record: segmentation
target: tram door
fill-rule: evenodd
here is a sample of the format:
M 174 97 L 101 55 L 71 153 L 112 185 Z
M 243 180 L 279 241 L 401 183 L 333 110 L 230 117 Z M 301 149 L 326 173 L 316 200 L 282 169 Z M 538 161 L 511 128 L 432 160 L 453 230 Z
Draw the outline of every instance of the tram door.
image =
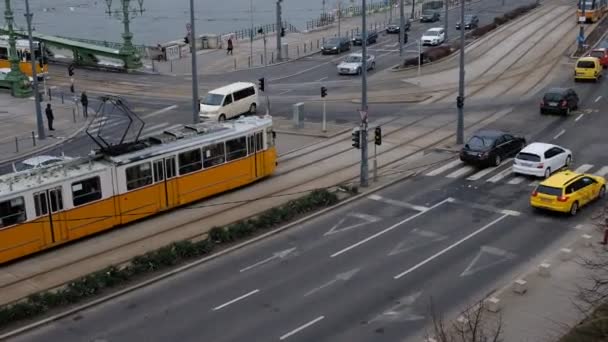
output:
M 258 132 L 248 137 L 249 151 L 250 154 L 254 154 L 253 163 L 253 178 L 261 177 L 264 175 L 265 167 L 264 153 L 260 153 L 264 151 L 263 142 L 263 132 Z
M 44 234 L 49 238 L 48 243 L 52 244 L 63 241 L 68 239 L 66 216 L 65 211 L 63 211 L 64 206 L 61 186 L 34 193 L 34 199 L 36 216 L 48 219 L 44 221 L 44 229 L 48 230 L 48 234 Z
M 168 157 L 170 158 L 159 159 L 154 162 L 154 178 L 155 183 L 162 182 L 164 183 L 164 190 L 161 195 L 160 201 L 164 209 L 171 208 L 179 204 L 179 196 L 178 185 L 176 177 L 176 172 L 175 157 Z

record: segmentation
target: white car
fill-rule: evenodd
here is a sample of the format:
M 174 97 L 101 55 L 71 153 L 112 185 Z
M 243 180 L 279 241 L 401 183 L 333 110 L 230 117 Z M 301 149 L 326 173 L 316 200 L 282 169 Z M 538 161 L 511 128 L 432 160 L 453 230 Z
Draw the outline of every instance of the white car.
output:
M 552 173 L 570 165 L 572 162 L 572 152 L 564 147 L 546 143 L 540 143 L 536 142 L 528 145 L 518 153 L 514 160 L 513 168 L 513 172 L 517 174 L 523 174 L 546 178 L 550 177 Z
M 439 27 L 435 28 L 432 28 L 426 31 L 421 37 L 422 45 L 429 45 L 436 46 L 441 44 L 445 41 L 446 37 L 445 36 L 445 32 L 444 28 L 440 28 Z
M 339 74 L 354 74 L 359 75 L 362 71 L 362 53 L 352 53 L 347 56 L 345 60 L 340 63 L 337 68 Z M 375 55 L 367 55 L 367 70 L 375 69 Z

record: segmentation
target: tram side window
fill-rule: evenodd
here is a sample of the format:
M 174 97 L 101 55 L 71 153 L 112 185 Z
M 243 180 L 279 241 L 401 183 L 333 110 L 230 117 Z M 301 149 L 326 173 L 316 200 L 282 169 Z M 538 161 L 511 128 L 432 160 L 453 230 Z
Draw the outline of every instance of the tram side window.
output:
M 127 190 L 132 190 L 146 186 L 152 184 L 152 171 L 151 164 L 148 162 L 126 168 L 126 178 Z
M 229 161 L 241 158 L 247 155 L 247 150 L 246 137 L 242 137 L 235 139 L 226 141 L 227 159 Z
M 38 217 L 49 214 L 48 213 L 48 209 L 46 192 L 42 192 L 34 194 L 34 198 L 35 208 L 36 217 Z
M 267 138 L 268 146 L 271 147 L 275 145 L 276 133 L 270 128 L 268 128 L 267 131 Z
M 206 146 L 203 148 L 204 158 L 204 167 L 206 168 L 216 166 L 224 163 L 226 159 L 225 152 L 225 147 L 224 142 Z
M 87 179 L 78 182 L 72 183 L 72 188 L 73 202 L 74 206 L 78 206 L 101 199 L 102 195 L 100 181 L 100 177 L 95 177 Z
M 25 203 L 23 197 L 18 197 L 6 201 L 0 202 L 0 228 L 9 226 L 23 222 L 26 220 Z
M 176 176 L 175 163 L 175 157 L 171 157 L 166 159 L 165 160 L 165 168 L 166 178 L 168 179 L 172 178 Z
M 258 132 L 253 135 L 248 137 L 248 150 L 249 154 L 253 154 L 255 152 L 263 150 L 263 134 L 262 132 Z
M 63 204 L 62 193 L 61 188 L 57 188 L 49 191 L 51 210 L 52 212 L 56 212 L 62 210 L 63 210 Z
M 202 169 L 202 157 L 200 148 L 182 153 L 180 153 L 178 157 L 179 161 L 179 171 L 180 175 L 188 174 Z
M 4 47 L 0 47 L 0 59 L 8 59 L 8 49 Z

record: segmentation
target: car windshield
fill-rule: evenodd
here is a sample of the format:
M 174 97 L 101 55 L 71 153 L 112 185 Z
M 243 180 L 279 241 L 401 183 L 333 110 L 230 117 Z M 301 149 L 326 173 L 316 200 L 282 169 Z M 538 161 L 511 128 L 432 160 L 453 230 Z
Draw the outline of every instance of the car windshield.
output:
M 494 138 L 488 137 L 473 136 L 468 142 L 467 145 L 472 149 L 485 149 L 489 147 L 492 147 L 494 142 Z
M 350 55 L 352 56 L 348 56 L 345 60 L 345 62 L 350 63 L 360 63 L 362 61 L 362 57 L 360 56 L 356 56 Z
M 561 196 L 562 194 L 562 189 L 560 188 L 551 187 L 543 185 L 539 185 L 536 190 L 537 192 L 548 195 L 557 196 Z
M 423 35 L 428 36 L 438 36 L 438 31 L 429 31 L 431 30 L 428 31 Z
M 517 155 L 516 159 L 535 162 L 540 162 L 541 159 L 540 156 L 530 153 L 522 152 Z
M 332 38 L 327 41 L 328 46 L 329 45 L 338 45 L 340 41 L 338 38 Z
M 202 103 L 205 105 L 218 106 L 222 104 L 223 103 L 224 95 L 215 94 L 209 93 L 203 101 Z
M 591 69 L 595 68 L 595 63 L 592 61 L 580 61 L 577 63 L 577 67 L 580 68 L 587 68 Z
M 544 99 L 548 101 L 560 101 L 562 98 L 563 97 L 562 94 L 558 93 L 548 93 L 544 95 Z
M 475 17 L 472 15 L 466 15 L 465 17 L 465 21 L 470 21 Z

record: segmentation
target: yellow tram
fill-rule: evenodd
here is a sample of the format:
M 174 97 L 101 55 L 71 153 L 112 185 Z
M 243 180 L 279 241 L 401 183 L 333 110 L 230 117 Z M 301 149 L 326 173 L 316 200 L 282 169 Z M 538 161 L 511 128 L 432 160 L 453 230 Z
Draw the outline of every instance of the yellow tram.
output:
M 608 0 L 578 0 L 577 4 L 577 20 L 579 23 L 588 22 L 594 23 L 601 19 L 604 15 L 608 9 Z
M 16 39 L 16 51 L 20 70 L 25 74 L 31 78 L 33 74 L 31 60 L 32 56 L 29 44 L 29 40 L 23 39 Z M 48 72 L 48 60 L 45 45 L 38 41 L 33 41 L 34 55 L 37 62 L 35 65 L 38 78 L 43 78 Z M 9 37 L 8 35 L 0 35 L 0 69 L 10 68 L 10 62 L 9 58 L 10 54 Z
M 135 151 L 117 155 L 98 154 L 92 157 L 62 162 L 37 169 L 12 173 L 0 177 L 0 263 L 12 260 L 127 223 L 245 185 L 272 174 L 275 170 L 277 157 L 271 116 L 261 117 L 246 117 L 231 122 L 217 123 L 205 123 L 184 126 L 145 139 Z

